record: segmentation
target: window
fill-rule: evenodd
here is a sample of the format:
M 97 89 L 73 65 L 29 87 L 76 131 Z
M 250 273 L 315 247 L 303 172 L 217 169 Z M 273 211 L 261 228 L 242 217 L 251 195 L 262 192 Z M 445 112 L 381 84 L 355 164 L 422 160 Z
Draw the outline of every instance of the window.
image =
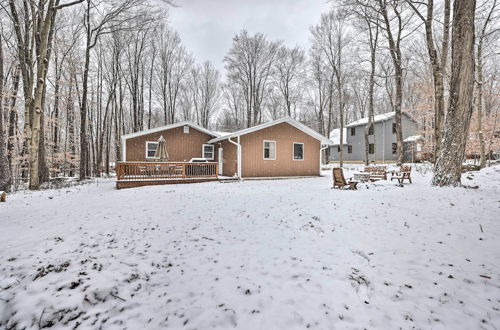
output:
M 266 160 L 275 160 L 276 158 L 276 142 L 274 141 L 263 140 L 263 159 Z
M 146 158 L 156 158 L 155 156 L 156 150 L 158 146 L 158 142 L 152 142 L 148 141 L 147 143 L 146 141 Z
M 293 160 L 304 160 L 304 144 L 302 143 L 293 143 Z
M 374 126 L 373 124 L 369 127 L 368 134 L 369 135 L 374 135 Z
M 189 134 L 189 125 L 188 127 L 187 125 L 183 127 L 183 133 L 185 134 Z
M 353 126 L 350 130 L 351 136 L 355 136 L 356 132 L 356 128 L 354 127 Z
M 352 153 L 352 145 L 348 145 L 348 153 Z
M 369 145 L 369 154 L 374 154 L 374 145 L 375 144 L 371 143 Z
M 392 143 L 392 154 L 396 154 L 397 152 L 397 143 Z
M 214 146 L 212 145 L 207 144 L 203 144 L 203 152 L 202 154 L 203 158 L 210 160 L 213 160 L 214 158 Z
M 340 152 L 340 148 L 341 150 L 340 146 L 337 146 L 337 152 L 341 153 Z
M 422 150 L 422 145 L 419 143 L 417 143 L 416 147 L 416 151 L 419 152 L 423 151 Z
M 395 134 L 396 134 L 396 123 L 392 123 L 392 133 Z

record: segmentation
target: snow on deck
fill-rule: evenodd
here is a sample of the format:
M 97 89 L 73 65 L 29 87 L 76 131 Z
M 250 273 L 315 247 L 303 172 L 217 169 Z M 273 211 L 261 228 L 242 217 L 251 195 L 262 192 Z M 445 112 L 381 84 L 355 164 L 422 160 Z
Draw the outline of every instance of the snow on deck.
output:
M 13 194 L 0 207 L 0 328 L 35 329 L 41 327 L 91 329 L 135 329 L 184 328 L 293 329 L 297 328 L 336 329 L 368 328 L 373 329 L 417 328 L 434 329 L 495 329 L 500 323 L 500 224 L 498 217 L 500 202 L 500 170 L 498 166 L 464 178 L 464 183 L 481 185 L 479 189 L 437 188 L 429 186 L 430 175 L 413 172 L 414 183 L 399 187 L 391 181 L 362 185 L 359 191 L 330 190 L 331 177 L 275 181 L 214 182 L 188 185 L 168 185 L 116 190 L 112 180 L 61 190 Z

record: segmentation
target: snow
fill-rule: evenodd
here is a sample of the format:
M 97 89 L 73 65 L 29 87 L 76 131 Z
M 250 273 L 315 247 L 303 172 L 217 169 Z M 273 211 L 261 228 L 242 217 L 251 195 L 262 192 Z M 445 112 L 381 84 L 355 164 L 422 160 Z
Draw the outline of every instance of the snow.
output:
M 410 136 L 403 140 L 405 142 L 413 142 L 417 141 L 424 138 L 423 137 L 422 135 L 413 135 L 415 136 Z
M 500 323 L 500 183 L 500 165 L 464 175 L 463 182 L 479 189 L 439 188 L 430 186 L 431 173 L 427 167 L 420 166 L 412 175 L 414 183 L 401 186 L 389 181 L 361 184 L 358 191 L 331 190 L 331 173 L 327 177 L 286 180 L 168 185 L 116 190 L 113 180 L 100 180 L 95 183 L 66 189 L 12 194 L 7 203 L 0 203 L 0 329 L 36 329 L 40 327 L 91 329 L 157 329 L 167 327 L 178 329 L 293 329 L 309 327 L 319 329 L 422 329 L 496 329 Z M 358 167 L 352 165 L 345 174 L 349 178 Z
M 379 122 L 388 120 L 395 116 L 395 112 L 388 112 L 386 113 L 385 113 L 377 115 L 374 116 L 373 122 Z M 369 117 L 365 117 L 351 123 L 346 126 L 347 127 L 352 127 L 362 125 L 366 125 L 368 122 Z
M 232 132 L 226 132 L 218 131 L 214 131 L 214 133 L 218 135 L 220 137 L 226 136 L 232 134 Z
M 340 145 L 340 130 L 339 128 L 331 131 L 330 136 L 330 140 L 332 140 L 334 146 L 336 146 Z M 343 131 L 343 145 L 347 145 L 347 128 L 344 128 Z

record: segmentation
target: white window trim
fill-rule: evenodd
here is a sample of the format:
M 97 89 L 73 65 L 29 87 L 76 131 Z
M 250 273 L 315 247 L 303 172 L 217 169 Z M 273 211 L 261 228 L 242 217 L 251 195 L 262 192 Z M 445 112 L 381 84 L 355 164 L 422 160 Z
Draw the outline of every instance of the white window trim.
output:
M 183 133 L 185 134 L 189 134 L 189 130 L 190 132 L 189 127 L 190 126 L 186 125 L 184 126 L 183 127 Z
M 270 140 L 263 140 L 263 160 L 276 160 L 277 150 L 277 145 L 276 141 Z M 275 146 L 275 151 L 274 158 L 265 158 L 265 143 L 268 142 L 273 142 Z
M 148 159 L 159 159 L 159 157 L 149 157 L 148 154 L 148 144 L 153 143 L 157 145 L 158 147 L 158 142 L 156 141 L 146 141 L 145 144 L 145 158 Z
M 305 157 L 305 147 L 304 143 L 298 142 L 293 142 L 292 145 L 292 160 L 297 161 L 304 161 Z M 295 159 L 295 153 L 294 155 L 295 150 L 294 146 L 296 145 L 294 144 L 301 144 L 302 146 L 302 159 Z
M 215 150 L 214 145 L 210 144 L 203 144 L 202 147 L 202 158 L 204 158 L 208 160 L 214 160 L 215 156 Z M 212 148 L 212 157 L 210 158 L 205 157 L 205 146 L 208 146 Z

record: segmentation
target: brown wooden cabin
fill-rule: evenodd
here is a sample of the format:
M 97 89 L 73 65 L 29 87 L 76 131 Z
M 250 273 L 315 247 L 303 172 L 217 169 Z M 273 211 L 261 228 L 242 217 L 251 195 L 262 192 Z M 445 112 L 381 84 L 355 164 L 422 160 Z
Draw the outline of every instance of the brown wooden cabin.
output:
M 216 146 L 217 156 L 223 159 L 219 163 L 220 172 L 226 176 L 236 176 L 242 178 L 275 177 L 310 176 L 320 176 L 321 150 L 332 144 L 330 140 L 297 121 L 290 118 L 284 118 L 215 138 L 208 142 Z
M 218 180 L 222 177 L 239 179 L 240 178 L 311 176 L 320 175 L 321 150 L 332 144 L 330 140 L 304 125 L 290 118 L 284 118 L 222 136 L 188 121 L 122 136 L 122 161 L 117 164 L 117 188 L 156 184 L 199 182 Z M 168 161 L 155 159 L 154 155 L 160 136 L 165 138 L 168 157 Z M 209 163 L 188 163 L 193 158 L 206 158 Z

